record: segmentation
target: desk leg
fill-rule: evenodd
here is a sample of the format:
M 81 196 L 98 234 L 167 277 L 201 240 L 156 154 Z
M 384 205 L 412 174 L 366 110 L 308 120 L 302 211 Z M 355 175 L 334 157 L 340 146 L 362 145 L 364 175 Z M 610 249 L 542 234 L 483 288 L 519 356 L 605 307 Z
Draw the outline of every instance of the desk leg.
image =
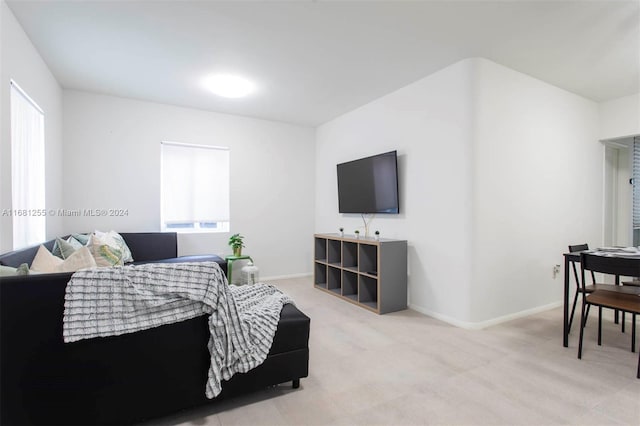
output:
M 564 268 L 564 287 L 563 318 L 564 319 L 563 326 L 563 346 L 568 348 L 568 343 L 569 325 L 568 327 L 569 300 L 570 272 L 569 274 L 570 263 L 567 257 L 565 255 Z

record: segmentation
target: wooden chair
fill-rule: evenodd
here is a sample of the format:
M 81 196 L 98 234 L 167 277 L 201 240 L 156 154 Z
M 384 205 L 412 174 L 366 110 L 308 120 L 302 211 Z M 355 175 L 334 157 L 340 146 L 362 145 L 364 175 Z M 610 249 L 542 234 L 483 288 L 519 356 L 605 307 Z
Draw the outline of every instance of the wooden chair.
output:
M 568 325 L 569 332 L 570 332 L 575 311 L 577 304 L 578 294 L 583 292 L 580 286 L 580 281 L 575 262 L 571 262 L 574 274 L 576 285 L 576 293 L 574 296 L 573 304 Z M 589 250 L 588 243 L 573 245 L 568 245 L 569 252 L 580 252 Z M 596 287 L 596 282 L 594 272 L 591 271 L 592 284 L 585 286 L 585 291 L 587 294 L 593 292 Z M 619 311 L 615 309 L 614 318 L 615 325 L 619 323 Z M 622 315 L 621 329 L 624 334 L 625 331 L 625 322 L 624 311 Z M 615 284 L 620 286 L 620 276 L 615 274 Z M 623 282 L 622 284 L 634 285 L 634 284 Z M 587 308 L 587 317 L 589 313 L 589 305 Z
M 576 291 L 574 297 L 570 316 L 568 324 L 569 333 L 570 332 L 575 311 L 577 304 L 579 294 L 582 294 L 580 279 L 576 266 L 576 262 L 571 262 L 573 270 L 576 286 Z M 573 253 L 578 252 L 589 250 L 589 246 L 585 243 L 586 244 L 570 245 L 568 246 L 569 252 Z M 586 293 L 590 293 L 594 290 L 595 280 L 595 275 L 593 271 L 591 271 L 592 283 L 591 285 L 585 287 Z
M 597 272 L 611 275 L 624 276 L 640 276 L 640 258 L 609 257 L 586 253 L 581 253 L 581 285 L 584 296 L 582 302 L 581 327 L 579 341 L 578 358 L 581 359 L 582 353 L 584 329 L 588 314 L 588 306 L 593 305 L 598 306 L 598 345 L 601 345 L 602 324 L 601 320 L 603 307 L 632 313 L 632 349 L 635 353 L 636 315 L 640 313 L 640 288 L 631 286 L 618 286 L 603 284 L 597 284 L 591 293 L 585 293 L 585 271 Z M 637 376 L 640 380 L 640 353 L 639 355 Z

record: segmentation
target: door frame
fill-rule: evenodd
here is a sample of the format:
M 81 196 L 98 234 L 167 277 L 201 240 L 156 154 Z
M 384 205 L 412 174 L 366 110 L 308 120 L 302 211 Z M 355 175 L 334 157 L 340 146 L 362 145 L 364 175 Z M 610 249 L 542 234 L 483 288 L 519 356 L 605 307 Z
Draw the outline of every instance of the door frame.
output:
M 603 215 L 603 242 L 606 247 L 616 245 L 629 246 L 633 245 L 633 190 L 630 184 L 633 173 L 633 145 L 634 135 L 600 141 L 604 144 Z

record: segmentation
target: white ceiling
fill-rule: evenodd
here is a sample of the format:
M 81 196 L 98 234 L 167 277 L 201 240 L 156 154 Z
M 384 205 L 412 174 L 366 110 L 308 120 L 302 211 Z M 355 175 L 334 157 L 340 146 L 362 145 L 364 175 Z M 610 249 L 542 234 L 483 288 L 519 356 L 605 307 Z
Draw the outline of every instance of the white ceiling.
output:
M 640 92 L 640 1 L 418 1 L 411 2 L 323 1 L 255 2 L 181 1 L 6 1 L 62 87 L 306 125 L 318 125 L 467 57 L 484 57 L 598 102 Z M 211 72 L 235 72 L 255 81 L 259 88 L 255 95 L 242 99 L 224 99 L 203 91 L 199 79 Z

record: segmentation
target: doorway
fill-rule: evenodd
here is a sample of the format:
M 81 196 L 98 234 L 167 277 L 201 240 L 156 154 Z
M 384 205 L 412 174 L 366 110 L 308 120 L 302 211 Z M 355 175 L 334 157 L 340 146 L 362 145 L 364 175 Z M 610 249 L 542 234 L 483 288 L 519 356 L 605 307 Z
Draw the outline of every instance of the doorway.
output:
M 605 246 L 640 246 L 640 202 L 634 207 L 634 187 L 638 196 L 640 194 L 640 179 L 636 178 L 634 183 L 634 136 L 603 141 L 605 148 L 604 203 L 604 226 L 603 241 Z M 640 136 L 635 138 L 639 142 L 635 152 L 637 158 L 635 170 L 635 175 L 640 177 Z M 634 215 L 638 218 L 634 225 Z

